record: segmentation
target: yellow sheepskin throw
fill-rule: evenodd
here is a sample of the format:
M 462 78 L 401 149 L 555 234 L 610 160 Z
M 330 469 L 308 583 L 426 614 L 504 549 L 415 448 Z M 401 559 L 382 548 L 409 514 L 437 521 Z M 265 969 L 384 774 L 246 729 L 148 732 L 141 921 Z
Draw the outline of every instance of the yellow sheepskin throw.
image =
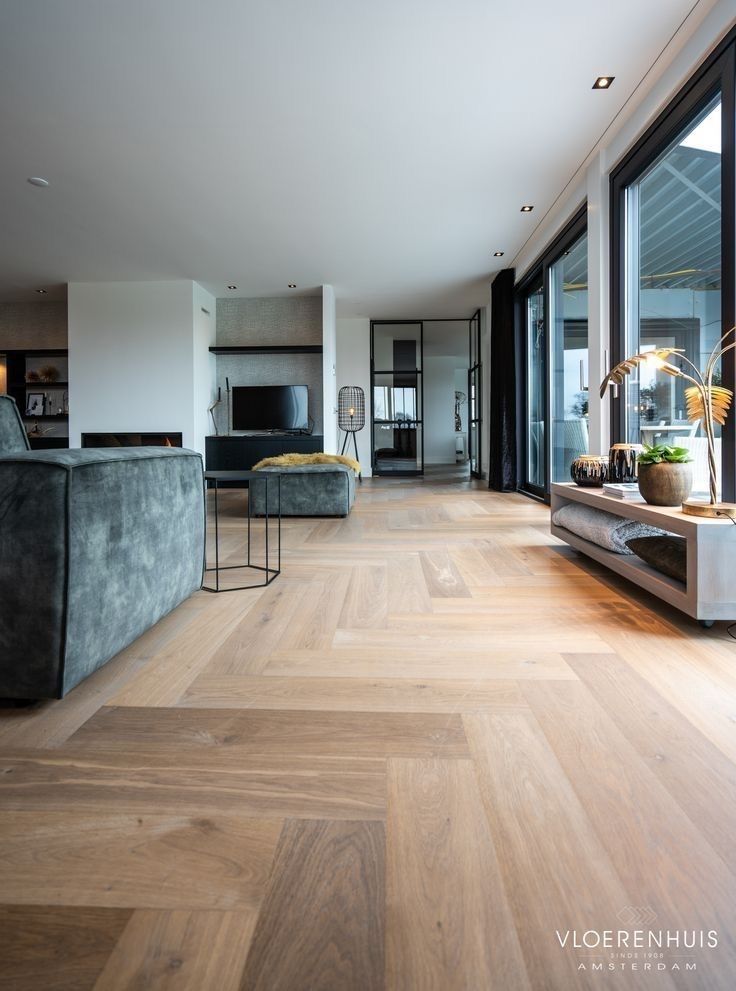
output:
M 253 471 L 263 467 L 283 467 L 321 464 L 341 464 L 352 469 L 358 474 L 361 470 L 359 462 L 352 458 L 346 456 L 321 453 L 306 454 L 296 453 L 287 453 L 276 456 L 264 458 L 253 466 Z

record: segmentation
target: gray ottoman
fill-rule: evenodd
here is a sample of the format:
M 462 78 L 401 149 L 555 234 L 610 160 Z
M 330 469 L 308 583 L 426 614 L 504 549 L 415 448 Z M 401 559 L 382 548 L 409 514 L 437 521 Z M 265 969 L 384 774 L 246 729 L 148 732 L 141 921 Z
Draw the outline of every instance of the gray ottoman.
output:
M 281 512 L 283 516 L 348 516 L 355 498 L 355 476 L 353 470 L 340 464 L 261 467 L 257 472 L 272 475 L 281 474 Z M 254 482 L 249 488 L 253 515 L 265 515 L 265 486 Z M 277 490 L 278 484 L 276 478 L 270 478 L 268 486 L 269 514 L 275 514 L 278 510 Z

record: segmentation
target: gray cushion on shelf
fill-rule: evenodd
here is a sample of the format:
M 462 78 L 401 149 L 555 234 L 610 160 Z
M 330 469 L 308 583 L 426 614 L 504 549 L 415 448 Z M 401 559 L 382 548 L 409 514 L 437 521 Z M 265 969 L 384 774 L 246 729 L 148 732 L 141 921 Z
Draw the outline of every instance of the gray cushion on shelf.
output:
M 281 475 L 281 511 L 283 516 L 348 516 L 355 498 L 355 475 L 353 470 L 341 464 L 311 465 L 268 467 L 258 469 L 259 474 Z M 250 495 L 252 511 L 255 515 L 263 515 L 265 511 L 265 485 L 253 480 L 250 485 Z M 279 481 L 274 477 L 268 481 L 268 508 L 270 515 L 278 512 L 277 490 Z
M 13 398 L 6 395 L 0 395 L 0 455 L 25 451 L 30 447 L 20 414 Z
M 553 514 L 552 521 L 555 525 L 564 528 L 588 541 L 614 553 L 623 554 L 633 554 L 626 542 L 637 537 L 664 535 L 664 530 L 585 505 L 576 503 L 567 503 Z
M 687 539 L 669 533 L 662 536 L 641 537 L 628 540 L 627 545 L 632 552 L 652 567 L 664 574 L 683 583 L 687 583 Z
M 201 455 L 180 449 L 144 447 L 140 448 L 34 451 L 0 457 L 0 697 L 25 698 L 60 697 L 142 634 L 201 585 L 204 553 L 204 510 Z

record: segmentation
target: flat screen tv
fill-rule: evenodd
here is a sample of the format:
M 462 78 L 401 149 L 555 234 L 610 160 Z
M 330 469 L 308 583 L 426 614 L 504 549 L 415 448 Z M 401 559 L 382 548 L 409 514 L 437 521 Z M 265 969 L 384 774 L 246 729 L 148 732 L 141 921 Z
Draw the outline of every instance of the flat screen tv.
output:
M 308 430 L 308 387 L 304 385 L 281 385 L 277 386 L 236 386 L 232 388 L 232 426 L 233 430 L 252 431 L 289 431 Z

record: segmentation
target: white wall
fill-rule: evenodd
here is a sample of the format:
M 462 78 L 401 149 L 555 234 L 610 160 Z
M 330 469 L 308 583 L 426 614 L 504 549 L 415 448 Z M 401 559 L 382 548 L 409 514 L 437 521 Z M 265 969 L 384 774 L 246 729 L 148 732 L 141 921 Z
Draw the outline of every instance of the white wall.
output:
M 210 418 L 207 411 L 214 398 L 215 391 L 216 362 L 214 355 L 209 352 L 210 346 L 214 345 L 216 340 L 216 299 L 197 283 L 193 283 L 193 381 L 194 449 L 204 452 L 205 437 L 213 432 Z
M 211 301 L 211 297 L 189 280 L 162 282 L 136 283 L 70 283 L 68 290 L 70 427 L 70 447 L 80 446 L 82 432 L 182 432 L 184 446 L 202 451 L 205 428 L 202 406 L 208 394 L 210 326 L 194 316 L 195 299 Z
M 323 448 L 326 453 L 336 453 L 338 440 L 337 433 L 337 349 L 336 306 L 334 288 L 329 285 L 322 285 L 322 335 L 323 357 L 323 429 L 324 441 Z
M 370 476 L 372 459 L 370 431 L 370 320 L 366 318 L 336 318 L 337 389 L 350 384 L 359 386 L 364 390 L 366 403 L 366 425 L 364 429 L 356 433 L 359 459 L 364 477 Z M 342 446 L 344 435 L 341 431 L 338 438 L 339 450 Z M 353 450 L 352 441 L 349 441 L 349 452 Z
M 610 337 L 609 228 L 610 172 L 677 93 L 712 49 L 736 22 L 733 0 L 720 0 L 705 16 L 689 37 L 675 37 L 639 88 L 637 97 L 631 100 L 567 185 L 557 201 L 545 216 L 539 227 L 514 260 L 517 282 L 530 269 L 545 247 L 564 226 L 587 198 L 589 306 L 589 362 L 590 374 L 589 421 L 591 453 L 607 452 L 610 434 L 608 401 L 601 402 L 596 387 L 606 373 L 605 357 L 611 354 Z

